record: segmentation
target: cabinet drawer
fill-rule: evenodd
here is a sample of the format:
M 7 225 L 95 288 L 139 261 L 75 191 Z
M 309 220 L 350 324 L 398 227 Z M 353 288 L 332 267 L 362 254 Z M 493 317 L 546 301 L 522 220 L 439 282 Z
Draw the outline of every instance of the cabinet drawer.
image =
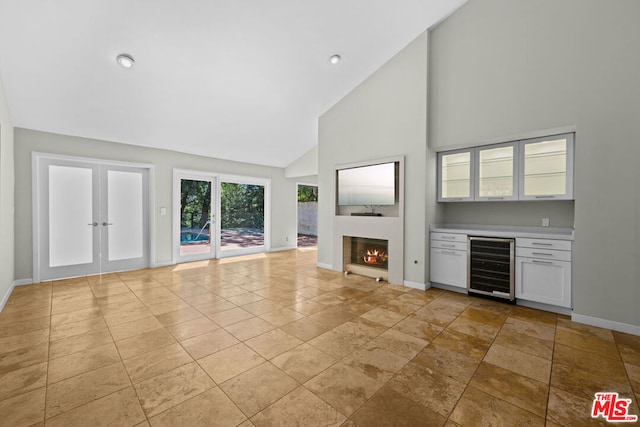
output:
M 438 232 L 433 232 L 429 235 L 431 235 L 431 240 L 449 241 L 458 242 L 462 242 L 467 243 L 467 234 L 444 233 Z
M 545 259 L 571 262 L 571 252 L 562 250 L 552 250 L 541 248 L 536 248 L 516 247 L 516 257 L 523 257 L 539 259 Z
M 539 239 L 525 238 L 516 238 L 516 247 L 523 247 L 541 249 L 550 249 L 567 251 L 571 251 L 572 247 L 572 242 L 568 240 Z
M 447 241 L 435 240 L 431 240 L 431 248 L 436 248 L 454 250 L 463 251 L 467 251 L 467 242 Z

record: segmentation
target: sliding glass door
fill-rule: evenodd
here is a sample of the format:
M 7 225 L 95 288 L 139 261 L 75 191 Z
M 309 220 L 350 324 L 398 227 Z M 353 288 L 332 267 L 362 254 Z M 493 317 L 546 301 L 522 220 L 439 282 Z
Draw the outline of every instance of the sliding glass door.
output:
M 174 262 L 179 263 L 263 252 L 268 251 L 270 246 L 269 229 L 269 216 L 270 180 L 258 178 L 226 175 L 175 169 L 174 176 L 173 229 Z
M 216 257 L 215 226 L 215 196 L 216 180 L 214 176 L 203 174 L 191 173 L 184 171 L 174 171 L 174 195 L 176 202 L 174 209 L 174 229 L 175 253 L 178 262 L 192 261 L 212 258 Z
M 220 246 L 222 253 L 226 255 L 231 254 L 250 253 L 258 251 L 264 251 L 265 247 L 265 186 L 260 184 L 237 182 L 223 182 L 220 187 L 220 207 L 221 217 Z

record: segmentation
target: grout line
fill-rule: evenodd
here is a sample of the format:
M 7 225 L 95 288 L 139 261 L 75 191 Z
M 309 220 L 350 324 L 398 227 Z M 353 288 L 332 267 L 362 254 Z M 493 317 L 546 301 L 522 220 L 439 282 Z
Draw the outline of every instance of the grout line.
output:
M 344 363 L 344 360 L 357 351 L 361 350 L 370 343 L 376 339 L 382 334 L 394 328 L 399 323 L 403 321 L 419 310 L 429 306 L 433 302 L 438 300 L 443 301 L 445 295 L 453 295 L 449 292 L 443 291 L 437 294 L 433 299 L 418 308 L 411 313 L 404 315 L 404 317 L 391 327 L 385 327 L 386 329 L 375 337 L 367 339 L 367 342 L 359 346 L 341 358 L 338 358 L 334 361 L 326 368 L 314 375 L 311 379 L 321 374 L 332 367 L 340 363 Z M 408 364 L 413 362 L 417 356 L 429 346 L 433 344 L 436 339 L 458 319 L 471 307 L 473 307 L 473 302 L 469 302 L 462 311 L 458 313 L 456 317 L 437 333 L 432 339 L 428 340 L 427 345 L 420 350 L 413 358 L 409 359 L 407 363 L 394 374 L 389 380 L 384 382 L 372 396 L 364 401 L 359 407 L 355 409 L 351 415 L 352 416 L 357 412 L 380 392 L 380 390 L 396 378 L 399 374 Z M 484 355 L 477 365 L 473 373 L 470 378 L 466 383 L 464 389 L 458 398 L 453 408 L 446 417 L 447 421 L 459 403 L 461 398 L 469 387 L 473 378 L 476 374 L 480 366 L 486 358 L 487 353 L 495 344 L 507 321 L 513 315 L 513 308 L 506 316 L 497 332 L 490 341 L 489 345 Z M 46 406 L 49 388 L 48 379 L 49 373 L 49 365 L 51 361 L 50 357 L 51 355 L 51 342 L 52 326 L 51 321 L 53 317 L 53 299 L 54 289 L 52 284 L 50 288 L 49 293 L 51 300 L 49 304 L 50 313 L 49 314 L 48 343 L 47 362 L 47 370 L 45 380 L 45 420 L 47 419 Z M 299 340 L 303 342 L 292 349 L 289 349 L 269 359 L 264 359 L 277 369 L 282 372 L 288 377 L 293 379 L 298 386 L 278 399 L 256 413 L 257 414 L 280 401 L 281 399 L 300 387 L 305 387 L 306 390 L 309 391 L 317 397 L 324 401 L 321 397 L 316 395 L 313 391 L 308 389 L 305 385 L 294 378 L 291 377 L 285 372 L 273 364 L 272 360 L 280 355 L 299 347 L 303 344 L 307 344 L 314 349 L 323 352 L 322 349 L 318 349 L 312 345 L 308 343 L 316 337 L 314 337 L 309 340 Z M 551 369 L 549 373 L 549 383 L 547 386 L 547 398 L 545 414 L 545 420 L 547 419 L 549 411 L 549 403 L 551 383 L 551 378 L 553 374 L 553 369 L 554 367 L 553 360 L 556 350 L 556 335 L 560 317 L 555 315 L 554 337 L 552 345 L 552 350 Z M 208 373 L 200 364 L 199 360 L 195 360 L 186 350 L 180 341 L 177 341 L 169 331 L 166 325 L 160 324 L 163 330 L 171 335 L 181 347 L 189 356 L 192 361 L 191 363 L 195 362 L 199 368 L 204 371 L 207 376 L 211 379 L 214 385 L 213 387 L 218 387 L 227 397 L 243 414 L 248 419 L 250 419 L 222 389 L 220 386 Z M 104 345 L 113 344 L 115 347 L 118 355 L 121 361 L 114 363 L 120 363 L 125 370 L 130 382 L 130 387 L 133 387 L 136 397 L 140 403 L 140 398 L 128 372 L 124 366 L 124 361 L 111 332 L 111 327 L 106 323 L 106 328 L 111 337 L 112 342 Z M 173 294 L 180 300 L 188 304 L 188 307 L 194 309 L 210 320 L 213 320 L 201 312 L 190 303 L 185 300 L 170 289 L 160 279 L 150 278 L 157 282 L 162 287 Z M 142 305 L 147 309 L 149 308 L 127 284 L 124 279 L 120 279 L 125 285 L 131 294 L 133 294 Z M 376 303 L 374 308 L 383 307 L 388 303 L 397 299 L 406 294 L 406 293 L 395 296 L 382 303 Z M 125 389 L 121 389 L 105 396 L 103 396 L 98 399 L 94 399 L 90 402 L 83 403 L 82 405 L 67 410 L 59 415 L 61 415 L 69 411 L 88 404 L 121 391 Z M 323 334 L 333 331 L 350 321 L 361 318 L 361 315 L 355 315 L 354 318 L 335 326 L 327 331 L 323 332 Z M 158 414 L 163 413 L 194 398 L 211 389 L 210 388 L 200 393 L 163 411 Z M 282 292 L 295 292 L 301 288 L 294 288 L 282 287 Z M 277 283 L 278 278 L 274 276 L 270 276 L 262 279 L 255 279 L 258 280 L 264 280 L 270 282 L 274 279 Z M 620 350 L 618 346 L 618 342 L 614 340 L 618 354 L 618 358 L 624 366 L 624 362 L 620 356 Z M 351 287 L 346 284 L 341 287 L 325 293 L 329 293 L 337 291 L 341 289 L 343 290 Z M 251 274 L 249 269 L 247 268 L 242 270 L 242 272 L 236 274 L 242 276 L 242 275 Z M 97 299 L 92 284 L 88 283 L 90 289 L 94 298 Z M 274 325 L 274 329 L 271 330 L 258 335 L 259 336 L 272 332 L 277 329 L 282 328 Z M 103 311 L 104 307 L 98 304 L 98 308 L 104 320 L 104 315 Z M 336 407 L 325 401 L 328 405 L 340 414 L 344 416 Z M 321 311 L 335 309 L 336 307 L 328 305 Z M 280 289 L 277 285 L 272 284 L 265 286 L 265 289 L 270 287 Z M 371 295 L 376 289 L 366 290 L 367 295 Z M 324 282 L 325 280 L 317 279 L 317 276 L 307 276 L 315 279 L 319 282 Z M 625 367 L 625 372 L 630 385 L 631 384 L 629 374 Z M 243 345 L 247 345 L 246 341 L 257 337 L 253 337 L 243 341 L 239 340 Z M 242 288 L 242 285 L 236 285 L 230 282 L 230 286 Z M 208 277 L 209 272 L 201 274 L 203 275 L 195 277 Z M 127 277 L 128 281 L 138 280 L 136 278 Z M 189 283 L 196 283 L 187 278 L 186 278 L 184 279 Z M 146 354 L 153 351 L 159 350 L 157 348 L 141 354 Z M 253 318 L 259 318 L 261 317 L 251 313 Z M 97 331 L 89 331 L 82 334 L 76 335 L 77 336 Z M 149 421 L 149 419 L 143 409 L 146 420 Z M 352 300 L 348 299 L 345 301 L 357 301 L 357 299 Z M 532 412 L 521 407 L 522 409 L 530 413 Z M 152 313 L 150 314 L 157 319 L 157 316 Z M 303 313 L 299 313 L 304 315 L 304 318 L 309 318 Z M 454 350 L 450 350 L 457 353 L 464 354 Z M 314 299 L 305 299 L 305 301 L 310 301 Z M 507 402 L 513 405 L 519 407 L 519 406 L 509 402 Z M 209 289 L 205 288 L 208 292 L 212 292 Z M 221 300 L 228 301 L 225 297 Z M 247 370 L 237 375 L 241 375 L 242 375 Z M 504 400 L 497 397 L 493 396 L 494 398 Z M 259 265 L 266 265 L 268 264 L 262 263 Z M 142 332 L 145 333 L 152 332 L 154 331 Z M 406 335 L 413 336 L 410 333 Z M 222 352 L 223 349 L 217 350 Z M 249 291 L 247 292 L 253 293 L 253 291 Z M 483 307 L 475 307 L 481 309 Z M 177 324 L 184 323 L 185 322 L 180 322 Z M 345 418 L 350 419 L 350 416 Z M 135 319 L 131 322 L 137 321 Z M 233 324 L 239 323 L 237 321 Z M 266 363 L 264 361 L 260 364 Z M 222 329 L 226 330 L 223 326 Z M 460 334 L 469 335 L 464 333 Z M 333 358 L 336 357 L 329 355 Z M 233 378 L 237 377 L 236 374 Z M 176 274 L 175 272 L 170 274 Z M 331 283 L 333 280 L 329 280 Z M 178 311 L 177 309 L 172 311 Z M 174 345 L 174 343 L 168 345 Z M 292 306 L 287 306 L 288 308 Z M 215 352 L 211 354 L 218 353 Z M 229 379 L 225 381 L 232 380 Z M 196 336 L 203 335 L 201 334 Z M 535 414 L 533 415 L 540 416 Z M 274 309 L 273 311 L 278 309 Z M 208 331 L 204 333 L 210 332 Z M 321 334 L 317 336 L 323 335 Z M 167 346 L 163 346 L 162 348 Z

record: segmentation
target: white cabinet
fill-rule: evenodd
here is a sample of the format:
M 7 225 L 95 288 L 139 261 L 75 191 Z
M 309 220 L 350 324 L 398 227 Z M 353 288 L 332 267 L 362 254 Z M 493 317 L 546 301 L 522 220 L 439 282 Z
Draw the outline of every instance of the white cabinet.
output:
M 519 158 L 520 168 L 519 191 L 519 200 L 573 199 L 573 151 L 574 137 L 572 133 L 547 137 L 520 141 L 520 154 Z
M 474 174 L 473 149 L 459 150 L 438 153 L 438 201 L 468 201 L 473 200 L 473 178 Z
M 573 199 L 573 169 L 574 133 L 568 133 L 499 144 L 488 145 L 438 153 L 438 202 L 529 200 Z
M 475 182 L 475 200 L 480 201 L 494 201 L 515 200 L 518 198 L 517 171 L 517 159 L 518 145 L 515 143 L 509 143 L 475 148 L 475 159 L 477 166 L 477 171 Z
M 516 298 L 567 308 L 571 308 L 571 240 L 533 239 L 523 238 L 516 240 Z
M 430 261 L 430 281 L 436 283 L 467 289 L 467 234 L 431 232 L 431 238 Z

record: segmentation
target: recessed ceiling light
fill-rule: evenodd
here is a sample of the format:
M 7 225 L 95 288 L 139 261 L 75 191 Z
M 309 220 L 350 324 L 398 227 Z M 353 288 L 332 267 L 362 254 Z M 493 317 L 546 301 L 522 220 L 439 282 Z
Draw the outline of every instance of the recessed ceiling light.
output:
M 119 65 L 120 65 L 125 68 L 132 68 L 135 62 L 134 58 L 131 55 L 122 53 L 124 54 L 117 55 L 116 59 Z
M 334 54 L 329 58 L 329 62 L 334 65 L 339 63 L 341 60 L 341 56 L 337 54 Z

